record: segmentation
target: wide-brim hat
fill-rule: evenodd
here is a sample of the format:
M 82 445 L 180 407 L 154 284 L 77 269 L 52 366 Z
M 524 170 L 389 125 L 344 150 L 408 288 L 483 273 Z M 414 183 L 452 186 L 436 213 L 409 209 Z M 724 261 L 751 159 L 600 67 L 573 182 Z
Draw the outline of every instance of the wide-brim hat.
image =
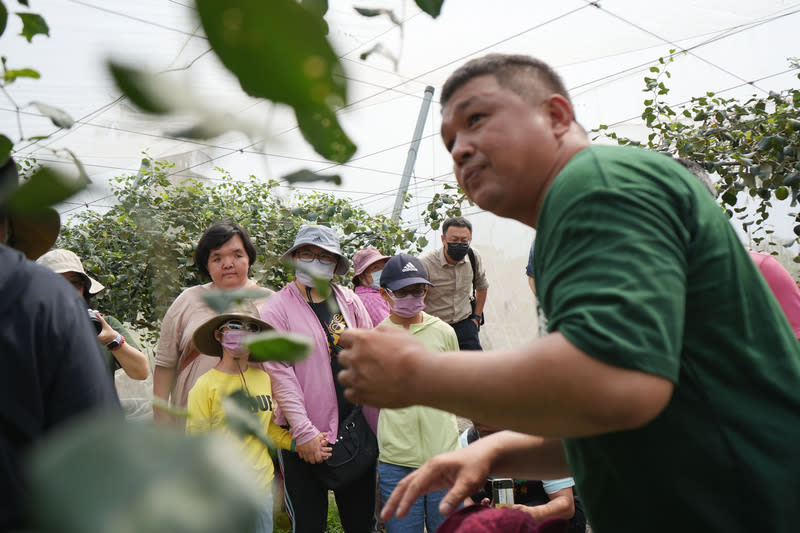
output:
M 426 284 L 430 286 L 434 286 L 428 279 L 428 274 L 422 263 L 417 257 L 407 254 L 399 254 L 389 259 L 383 269 L 380 280 L 380 287 L 395 291 L 414 284 Z
M 93 295 L 99 292 L 106 287 L 87 274 L 80 259 L 74 252 L 64 249 L 53 249 L 43 255 L 36 260 L 38 264 L 42 265 L 59 274 L 70 272 L 74 272 L 80 275 L 84 280 L 88 293 Z
M 350 266 L 350 262 L 342 253 L 338 237 L 333 229 L 329 227 L 320 225 L 303 225 L 299 229 L 293 245 L 281 257 L 282 261 L 291 262 L 293 252 L 300 247 L 308 245 L 313 245 L 338 256 L 338 260 L 333 273 L 340 275 L 346 274 Z
M 252 309 L 248 308 L 217 315 L 209 319 L 197 328 L 193 334 L 192 339 L 195 346 L 201 353 L 212 356 L 222 357 L 222 347 L 220 342 L 215 337 L 214 332 L 222 325 L 229 320 L 236 319 L 257 323 L 261 326 L 262 332 L 273 329 L 270 325 L 259 318 L 254 305 Z
M 28 259 L 35 260 L 53 246 L 60 231 L 60 218 L 58 212 L 51 208 L 41 208 L 33 213 L 20 213 L 5 205 L 7 201 L 18 187 L 19 179 L 14 158 L 9 158 L 0 168 L 0 211 L 9 218 L 12 234 L 9 238 L 8 245 L 24 253 Z
M 387 260 L 392 257 L 383 255 L 377 248 L 371 246 L 358 251 L 353 257 L 354 278 L 361 275 L 364 271 L 377 262 L 383 260 Z

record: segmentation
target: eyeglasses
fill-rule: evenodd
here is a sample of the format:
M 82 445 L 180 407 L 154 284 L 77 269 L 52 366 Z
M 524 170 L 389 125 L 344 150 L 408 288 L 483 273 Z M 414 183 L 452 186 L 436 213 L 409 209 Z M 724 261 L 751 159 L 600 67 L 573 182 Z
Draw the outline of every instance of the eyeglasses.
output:
M 245 321 L 234 319 L 232 319 L 223 324 L 217 330 L 221 330 L 225 328 L 232 330 L 243 330 L 252 333 L 257 333 L 261 331 L 261 326 L 254 322 Z
M 393 297 L 397 298 L 416 297 L 420 297 L 425 295 L 427 290 L 427 286 L 425 285 L 414 287 L 415 286 L 408 287 L 395 291 L 387 290 Z
M 301 261 L 304 262 L 309 263 L 316 259 L 325 264 L 332 264 L 337 262 L 338 260 L 337 256 L 327 253 L 317 253 L 312 251 L 304 250 L 295 252 L 295 256 Z

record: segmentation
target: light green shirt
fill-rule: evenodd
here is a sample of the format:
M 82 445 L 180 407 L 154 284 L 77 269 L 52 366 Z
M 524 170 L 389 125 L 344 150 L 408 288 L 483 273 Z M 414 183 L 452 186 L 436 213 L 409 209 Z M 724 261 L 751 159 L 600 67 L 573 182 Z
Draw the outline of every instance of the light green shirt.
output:
M 395 409 L 382 409 L 379 416 L 377 437 L 380 451 L 379 461 L 408 467 L 417 468 L 433 456 L 458 448 L 458 429 L 455 415 L 433 408 L 417 406 Z M 423 312 L 423 322 L 411 325 L 409 331 L 429 349 L 437 352 L 458 350 L 458 342 L 454 330 L 440 319 Z M 387 318 L 381 323 L 400 327 Z

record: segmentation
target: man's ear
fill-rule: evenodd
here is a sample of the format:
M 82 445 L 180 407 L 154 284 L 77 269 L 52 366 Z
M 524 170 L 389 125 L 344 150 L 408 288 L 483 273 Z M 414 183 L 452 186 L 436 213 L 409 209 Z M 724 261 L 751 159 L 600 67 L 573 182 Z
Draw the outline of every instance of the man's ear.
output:
M 566 98 L 558 94 L 554 94 L 549 97 L 548 105 L 551 121 L 551 126 L 557 137 L 560 137 L 569 131 L 574 120 L 574 112 L 571 104 Z

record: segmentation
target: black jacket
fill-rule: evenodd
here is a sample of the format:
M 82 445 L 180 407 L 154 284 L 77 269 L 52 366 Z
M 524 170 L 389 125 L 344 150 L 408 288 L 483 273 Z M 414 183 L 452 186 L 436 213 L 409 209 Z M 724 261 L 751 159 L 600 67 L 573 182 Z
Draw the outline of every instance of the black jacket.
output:
M 20 466 L 21 460 L 30 447 L 53 429 L 74 416 L 95 409 L 110 407 L 119 410 L 119 402 L 98 342 L 88 318 L 85 303 L 77 291 L 60 276 L 24 258 L 23 254 L 0 244 L 0 483 L 4 497 L 0 498 L 0 531 L 26 528 L 29 524 L 25 517 L 25 486 Z

